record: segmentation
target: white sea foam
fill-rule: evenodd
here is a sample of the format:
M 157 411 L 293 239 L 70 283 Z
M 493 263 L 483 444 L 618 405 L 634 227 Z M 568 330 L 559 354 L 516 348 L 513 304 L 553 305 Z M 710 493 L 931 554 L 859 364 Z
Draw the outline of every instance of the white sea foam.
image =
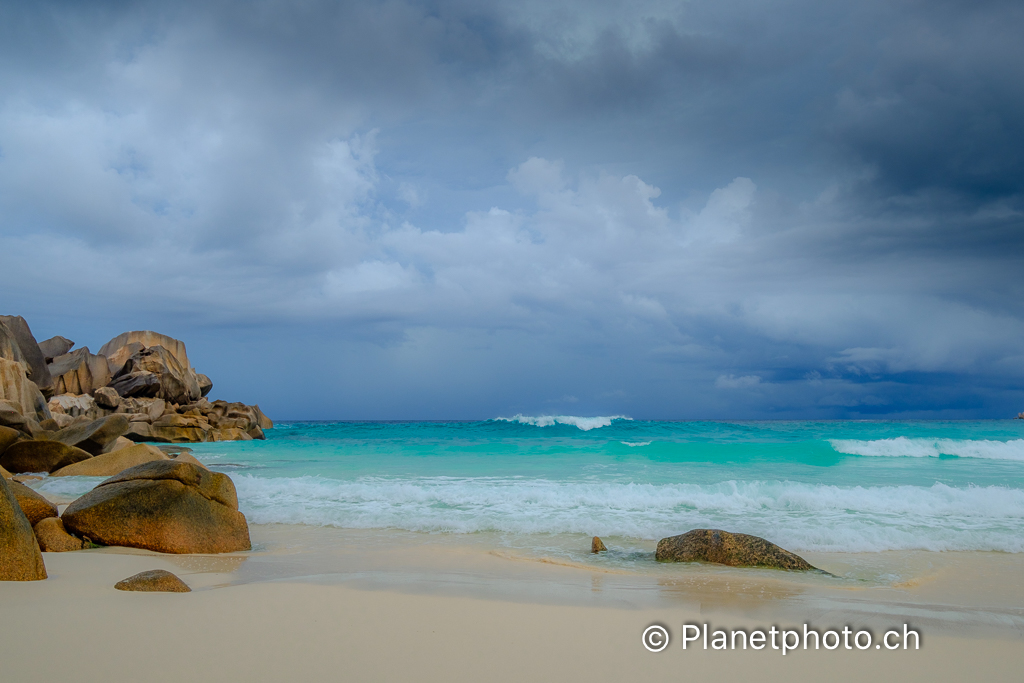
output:
M 633 442 L 621 441 L 622 444 L 631 447 L 638 447 L 650 445 L 652 443 L 651 441 Z
M 497 531 L 521 534 L 576 533 L 656 539 L 700 527 L 721 528 L 763 536 L 794 550 L 877 551 L 894 549 L 967 550 L 1024 552 L 1024 490 L 996 486 L 957 488 L 938 483 L 931 486 L 841 487 L 791 482 L 724 482 L 716 485 L 561 482 L 504 478 L 423 478 L 409 479 L 370 477 L 349 481 L 310 477 L 272 479 L 243 475 L 235 478 L 242 510 L 253 523 L 290 523 L 358 528 L 395 528 L 428 532 L 458 532 Z
M 614 420 L 631 420 L 633 419 L 622 415 L 610 416 L 585 417 L 571 416 L 526 416 L 519 414 L 510 418 L 501 417 L 495 418 L 496 421 L 515 422 L 541 427 L 547 427 L 557 424 L 572 425 L 584 431 L 610 426 Z
M 967 458 L 1024 461 L 1024 438 L 1006 441 L 908 438 L 902 437 L 874 440 L 845 440 L 835 439 L 828 441 L 837 452 L 848 454 L 866 456 L 911 457 L 937 457 L 945 455 Z

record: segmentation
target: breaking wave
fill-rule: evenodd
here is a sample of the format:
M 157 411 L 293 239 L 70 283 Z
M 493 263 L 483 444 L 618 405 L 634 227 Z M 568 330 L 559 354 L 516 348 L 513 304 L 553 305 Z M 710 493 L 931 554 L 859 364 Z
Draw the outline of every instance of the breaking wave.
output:
M 1024 491 L 998 486 L 957 488 L 945 485 L 849 487 L 788 482 L 725 482 L 711 485 L 562 482 L 508 478 L 395 478 L 367 477 L 347 482 L 317 477 L 267 478 L 244 475 L 235 478 L 242 510 L 253 523 L 285 523 L 360 528 L 393 528 L 426 532 L 575 533 L 630 537 L 653 540 L 703 526 L 765 536 L 789 549 L 859 552 L 902 549 L 1024 552 Z
M 1006 441 L 909 438 L 902 437 L 874 440 L 848 440 L 834 439 L 828 441 L 837 452 L 854 455 L 869 456 L 904 457 L 939 457 L 943 455 L 967 458 L 1020 461 L 1024 461 L 1024 438 Z
M 512 422 L 540 427 L 547 427 L 559 424 L 574 426 L 584 431 L 610 426 L 615 420 L 631 420 L 633 419 L 622 415 L 612 416 L 585 417 L 571 416 L 525 416 L 519 414 L 510 418 L 500 417 L 494 419 L 495 421 Z

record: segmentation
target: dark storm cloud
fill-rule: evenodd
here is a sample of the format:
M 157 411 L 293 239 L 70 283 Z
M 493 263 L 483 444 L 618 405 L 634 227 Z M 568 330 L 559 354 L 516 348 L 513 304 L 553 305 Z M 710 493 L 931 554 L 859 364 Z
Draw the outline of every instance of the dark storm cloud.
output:
M 218 387 L 252 393 L 287 417 L 451 417 L 522 411 L 624 412 L 661 417 L 698 416 L 1001 415 L 1024 403 L 1024 277 L 1024 123 L 1022 11 L 1015 3 L 609 2 L 310 2 L 4 3 L 0 8 L 0 242 L 5 258 L 4 301 L 49 334 L 66 333 L 69 315 L 99 344 L 125 326 L 156 326 L 191 340 L 190 353 L 224 372 Z M 272 371 L 277 400 L 239 362 L 239 334 L 253 364 L 277 354 L 317 359 L 317 372 Z

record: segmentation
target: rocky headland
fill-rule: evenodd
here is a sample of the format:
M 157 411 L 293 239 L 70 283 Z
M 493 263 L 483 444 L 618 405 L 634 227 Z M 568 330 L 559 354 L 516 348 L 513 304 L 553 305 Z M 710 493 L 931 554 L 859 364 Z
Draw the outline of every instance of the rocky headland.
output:
M 255 405 L 207 399 L 214 383 L 190 365 L 184 342 L 153 331 L 129 331 L 112 338 L 95 354 L 60 335 L 38 343 L 26 321 L 21 316 L 0 316 L 0 580 L 35 580 L 47 578 L 41 552 L 67 552 L 108 544 L 171 553 L 221 553 L 250 549 L 248 525 L 239 508 L 233 481 L 226 475 L 210 471 L 184 448 L 156 447 L 144 442 L 177 443 L 262 439 L 274 423 Z M 58 514 L 58 506 L 22 483 L 48 476 L 99 476 L 110 477 Z M 178 590 L 158 587 L 128 590 Z

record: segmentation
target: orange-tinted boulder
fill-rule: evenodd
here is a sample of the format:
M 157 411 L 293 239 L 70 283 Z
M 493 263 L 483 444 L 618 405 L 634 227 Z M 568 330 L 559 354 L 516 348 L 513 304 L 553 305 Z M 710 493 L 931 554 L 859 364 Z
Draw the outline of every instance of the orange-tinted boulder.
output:
M 114 586 L 117 590 L 147 592 L 191 592 L 190 588 L 178 577 L 172 573 L 165 570 L 149 570 L 137 574 L 120 581 Z
M 33 527 L 41 520 L 47 518 L 55 518 L 59 515 L 57 506 L 35 491 L 21 483 L 10 480 L 9 485 L 20 507 Z
M 234 485 L 226 475 L 208 471 L 191 463 L 161 460 L 132 467 L 107 480 L 69 505 L 62 517 L 67 531 L 102 544 L 140 548 L 169 553 L 220 553 L 251 549 L 247 522 L 239 511 Z
M 811 570 L 816 569 L 800 557 L 760 537 L 711 529 L 694 529 L 682 535 L 661 539 L 656 548 L 656 560 L 663 562 L 706 562 L 738 567 L 760 567 L 793 570 Z
M 47 577 L 41 553 L 30 523 L 18 503 L 7 479 L 0 478 L 0 580 L 13 581 L 41 580 Z
M 47 517 L 34 525 L 34 531 L 40 550 L 44 552 L 65 552 L 81 550 L 90 546 L 87 542 L 68 533 L 64 527 L 62 521 L 56 517 Z

